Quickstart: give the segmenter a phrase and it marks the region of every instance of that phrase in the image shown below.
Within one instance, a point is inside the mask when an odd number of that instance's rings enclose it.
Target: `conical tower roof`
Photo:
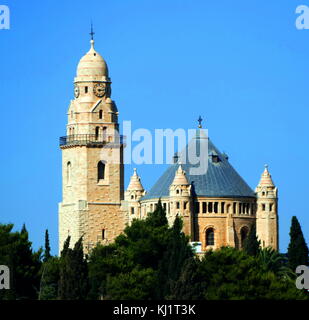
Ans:
[[[272,179],[271,174],[270,174],[268,169],[268,165],[265,165],[265,168],[263,173],[262,173],[260,181],[258,185],[260,187],[264,187],[268,186],[273,187],[275,186]]]
[[[141,183],[140,178],[137,173],[136,167],[135,169],[134,167],[134,172],[132,176],[131,177],[129,185],[127,189],[127,191],[144,191],[144,189]]]
[[[186,176],[185,171],[183,170],[181,165],[180,164],[176,172],[175,177],[172,183],[172,185],[189,185],[189,183]]]
[[[186,163],[182,162],[181,166],[186,173],[186,177],[188,181],[192,186],[192,190],[197,196],[229,198],[246,197],[257,197],[253,191],[232,166],[225,155],[223,155],[207,137],[198,129],[195,136],[185,148],[185,152],[191,149],[199,150],[202,139],[208,139],[208,153],[203,161],[208,161],[208,167],[207,172],[199,175],[192,175],[190,169],[198,166],[199,164],[195,165],[186,160]],[[172,183],[179,168],[179,163],[174,163],[167,169],[147,194],[141,199],[143,200],[160,198],[161,197],[169,197],[169,188]]]

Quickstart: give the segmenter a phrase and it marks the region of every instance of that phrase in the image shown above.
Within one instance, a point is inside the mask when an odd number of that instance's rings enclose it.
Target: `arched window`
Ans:
[[[211,246],[209,245],[213,246],[215,244],[214,237],[214,230],[213,228],[209,228],[208,230],[207,228],[206,235],[206,246]]]
[[[67,185],[71,185],[71,162],[68,162],[67,165]]]
[[[248,235],[249,230],[248,227],[244,226],[245,227],[242,227],[240,232],[241,240],[241,247],[245,246],[244,245],[244,243]]]
[[[102,119],[103,117],[103,111],[101,109],[99,112],[99,119]]]
[[[101,161],[98,164],[98,180],[103,180],[105,176],[105,163]]]

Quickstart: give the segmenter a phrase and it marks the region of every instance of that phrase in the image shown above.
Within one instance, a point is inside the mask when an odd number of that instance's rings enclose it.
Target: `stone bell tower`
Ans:
[[[256,189],[257,199],[256,226],[257,235],[261,243],[261,248],[271,247],[276,250],[279,250],[278,233],[278,191],[274,184],[270,174],[268,170],[267,164]]]
[[[94,48],[93,32],[91,32],[90,50],[81,59],[77,68],[77,73],[74,79],[74,98],[71,102],[68,111],[68,118],[66,136],[60,138],[60,147],[62,151],[62,168],[63,198],[59,206],[59,252],[61,252],[65,240],[70,234],[72,247],[82,235],[85,251],[89,250],[99,242],[105,243],[114,239],[124,228],[124,219],[120,208],[124,195],[123,181],[124,177],[123,158],[123,143],[122,138],[118,133],[118,112],[115,102],[111,100],[111,84],[106,63],[102,57]]]

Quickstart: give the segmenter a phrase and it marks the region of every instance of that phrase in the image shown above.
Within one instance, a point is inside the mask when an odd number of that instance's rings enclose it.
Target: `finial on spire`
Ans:
[[[202,128],[202,124],[203,118],[202,120],[201,116],[199,116],[198,120],[199,126],[198,124],[198,128]]]
[[[93,25],[91,21],[91,30],[90,34],[92,42],[94,40],[94,36],[95,32],[93,30]]]

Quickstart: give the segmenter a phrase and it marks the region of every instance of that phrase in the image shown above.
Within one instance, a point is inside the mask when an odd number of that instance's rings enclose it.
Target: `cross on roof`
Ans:
[[[202,128],[202,124],[203,118],[202,120],[201,116],[199,116],[198,120],[199,126],[198,124],[198,128]]]
[[[91,40],[94,40],[93,37],[94,39],[93,35],[94,37],[95,32],[93,32],[93,25],[91,21],[91,30],[90,34],[91,36]]]

